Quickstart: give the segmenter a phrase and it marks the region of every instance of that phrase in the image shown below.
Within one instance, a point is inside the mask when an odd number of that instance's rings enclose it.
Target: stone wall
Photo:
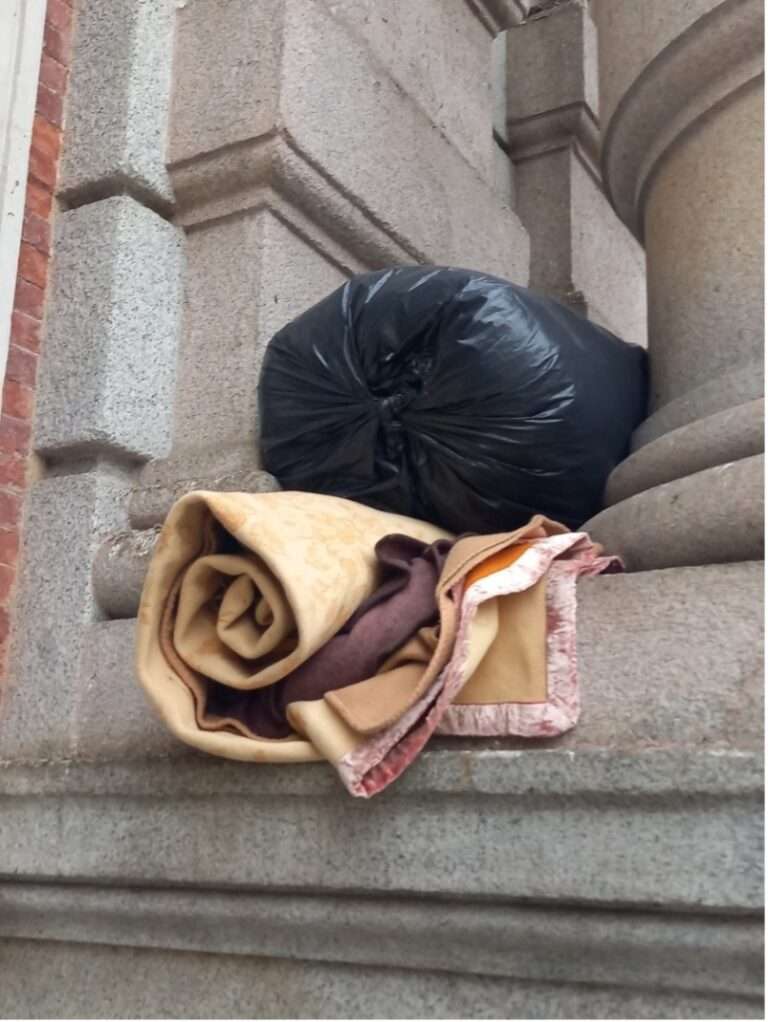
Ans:
[[[15,1016],[46,1013],[56,992],[69,1012],[113,1017],[391,1014],[550,1017],[760,1017],[761,785],[759,510],[752,489],[761,437],[747,387],[723,392],[722,380],[745,380],[754,362],[755,302],[744,301],[727,355],[717,344],[718,317],[695,352],[703,284],[689,296],[680,282],[707,263],[744,286],[711,235],[736,210],[753,211],[752,172],[753,75],[701,98],[717,77],[679,81],[681,111],[699,110],[683,125],[666,75],[689,40],[724,49],[724,77],[751,60],[756,5],[745,0],[687,4],[687,24],[649,0],[650,24],[635,25],[630,3],[528,5],[507,0],[188,0],[184,3],[116,1],[78,6],[54,248],[56,255],[32,444],[41,469],[27,500],[11,677],[0,709],[1,809],[0,953],[15,980],[0,990],[0,1006]],[[579,657],[586,710],[579,728],[556,742],[436,740],[396,787],[369,804],[350,800],[321,767],[253,768],[196,755],[169,736],[146,707],[133,675],[133,639],[139,590],[159,525],[176,496],[193,488],[271,489],[258,458],[256,387],[264,345],[283,323],[357,271],[418,260],[479,267],[553,294],[630,339],[650,343],[655,410],[608,489],[609,508],[591,525],[634,569],[626,575],[586,580],[580,586]],[[720,130],[731,144],[710,173],[734,186],[724,206],[708,179],[687,202],[674,195],[681,174]],[[666,96],[646,149],[659,157],[638,186],[633,141],[650,108],[633,102]],[[643,243],[649,254],[648,316]]]
[[[42,53],[39,59],[39,77],[28,161],[28,172],[19,247],[16,288],[13,304],[0,414],[0,686],[5,673],[20,542],[23,499],[29,484],[40,470],[30,455],[38,366],[51,258],[52,227],[55,211],[55,194],[62,133],[73,15],[71,4],[64,0],[48,0],[44,26]],[[12,231],[6,220],[3,230]]]

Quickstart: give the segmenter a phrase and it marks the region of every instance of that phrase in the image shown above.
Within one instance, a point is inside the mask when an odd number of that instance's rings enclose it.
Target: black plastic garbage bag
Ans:
[[[576,528],[599,510],[607,474],[627,454],[631,434],[645,413],[647,384],[645,350],[624,342],[556,302],[490,275],[461,269],[414,266],[363,274],[353,279],[279,331],[267,347],[260,384],[262,464],[284,487],[347,497],[375,507],[425,519],[457,533],[508,531],[539,512]]]

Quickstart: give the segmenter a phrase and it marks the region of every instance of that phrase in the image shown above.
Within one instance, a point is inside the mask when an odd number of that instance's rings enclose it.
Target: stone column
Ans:
[[[651,384],[650,416],[635,434],[633,454],[615,471],[607,487],[607,509],[587,525],[594,535],[623,552],[631,568],[647,568],[751,560],[762,558],[763,365],[762,360],[762,5],[756,0],[698,0],[684,5],[652,0],[639,4],[594,0],[593,11],[598,26],[603,117],[602,167],[606,187],[620,216],[647,248]]]

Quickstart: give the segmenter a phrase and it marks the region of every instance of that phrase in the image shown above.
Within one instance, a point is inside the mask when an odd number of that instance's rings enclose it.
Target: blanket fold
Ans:
[[[330,641],[374,591],[379,581],[375,548],[380,539],[396,533],[427,545],[453,538],[443,530],[422,522],[379,511],[340,498],[304,493],[241,494],[197,491],[176,502],[161,531],[146,578],[138,615],[137,668],[140,682],[167,725],[181,739],[205,751],[233,759],[279,762],[311,761],[321,757],[314,745],[297,734],[275,739],[255,734],[235,714],[211,712],[208,702],[210,682],[250,691],[281,681]]]
[[[350,793],[367,798],[388,786],[411,764],[434,732],[449,735],[555,737],[576,726],[580,712],[576,647],[576,580],[581,575],[621,570],[619,559],[600,556],[600,549],[584,534],[570,534],[553,529],[550,535],[527,542],[511,541],[506,548],[498,544],[488,559],[478,561],[452,577],[451,598],[457,610],[450,658],[428,687],[397,720],[348,750],[335,766]],[[451,553],[459,558],[463,541],[458,542]]]
[[[246,725],[250,733],[267,738],[286,738],[292,733],[286,710],[292,703],[316,700],[335,689],[342,688],[379,672],[381,663],[407,641],[414,631],[436,620],[435,591],[451,541],[443,538],[431,544],[403,535],[389,535],[378,541],[374,549],[381,583],[342,627],[338,633],[297,668],[273,684],[253,690],[239,691],[215,682],[209,683],[206,707],[208,716],[236,717]]]

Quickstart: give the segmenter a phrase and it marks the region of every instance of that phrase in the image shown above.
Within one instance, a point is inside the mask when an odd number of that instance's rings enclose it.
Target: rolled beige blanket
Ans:
[[[237,720],[208,718],[205,705],[208,678],[238,689],[255,689],[275,683],[289,674],[332,638],[377,585],[375,544],[386,535],[398,533],[430,543],[450,535],[427,523],[375,510],[344,499],[307,493],[279,492],[264,494],[191,492],[172,508],[160,534],[145,583],[138,615],[137,666],[139,679],[152,703],[172,732],[185,742],[207,752],[232,759],[267,762],[301,762],[324,758],[317,745],[297,735],[281,740],[250,736]],[[330,713],[325,738],[332,747],[349,745],[344,723]]]
[[[576,725],[580,710],[576,656],[576,581],[580,576],[620,568],[615,558],[605,558],[589,538],[538,515],[514,532],[454,538],[426,523],[382,512],[340,498],[295,492],[256,494],[196,492],[181,499],[171,511],[158,540],[145,584],[138,615],[137,664],[140,682],[171,731],[193,747],[230,759],[282,763],[327,759],[351,793],[366,798],[384,789],[413,762],[432,734],[553,737]],[[372,676],[342,681],[339,661],[328,655],[342,628],[383,591],[376,547],[384,537],[414,547],[410,539],[444,548],[434,575],[434,616],[426,626],[403,613],[397,629],[408,638],[379,661]],[[264,737],[241,705],[275,695],[277,683],[285,683],[284,737]],[[302,666],[313,668],[323,690],[294,684]],[[381,635],[378,617],[362,641],[366,652]]]

